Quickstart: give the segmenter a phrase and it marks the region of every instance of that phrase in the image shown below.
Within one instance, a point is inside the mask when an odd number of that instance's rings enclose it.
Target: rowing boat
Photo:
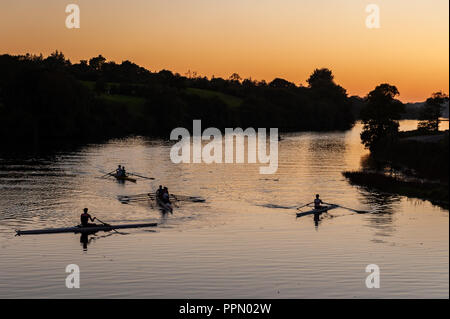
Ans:
[[[128,176],[124,176],[112,175],[119,181],[129,181],[135,183],[136,183],[137,180],[134,178]]]
[[[84,227],[80,225],[72,227],[58,228],[53,228],[33,230],[16,231],[18,236],[19,235],[45,234],[58,233],[94,233],[99,231],[103,231],[107,232],[116,229],[136,228],[149,227],[156,227],[158,223],[146,223],[144,224],[134,224],[112,225],[96,225]]]
[[[324,206],[318,209],[314,209],[309,211],[303,212],[296,213],[297,217],[301,217],[314,214],[318,214],[323,213],[328,211],[340,207],[337,205],[327,205],[329,206]]]
[[[180,195],[170,194],[169,196],[172,200],[177,201],[182,201],[199,202],[203,202],[207,201],[205,199],[198,196],[190,196]],[[156,199],[156,194],[154,193],[148,193],[148,197],[151,199]]]

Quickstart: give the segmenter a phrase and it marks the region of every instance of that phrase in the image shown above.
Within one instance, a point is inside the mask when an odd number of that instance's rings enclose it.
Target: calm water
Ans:
[[[172,164],[169,159],[170,144],[159,141],[148,141],[138,138],[112,141],[102,145],[90,145],[71,153],[63,153],[50,157],[16,161],[0,160],[0,298],[80,298],[102,297],[149,298],[309,298],[449,298],[449,228],[448,211],[419,200],[373,193],[349,185],[340,172],[359,168],[362,157],[367,153],[360,144],[359,133],[361,128],[358,124],[353,130],[342,133],[300,133],[285,135],[279,145],[279,169],[275,175],[259,175],[258,164]],[[86,249],[77,234],[57,234],[14,237],[14,230],[69,226],[77,224],[82,207],[87,207],[102,220],[114,223],[159,222],[158,228],[128,230],[122,234],[111,232],[90,236]],[[150,191],[160,184],[167,185],[174,194],[198,195],[207,199],[206,203],[180,203],[173,215],[164,216],[156,209],[147,205],[122,205],[115,197],[120,194],[136,194]],[[310,202],[315,193],[320,193],[324,200],[353,208],[375,211],[370,214],[357,214],[340,209],[333,210],[316,225],[312,216],[296,219],[294,209],[283,208]],[[140,179],[137,183],[120,184],[113,180],[97,178],[115,167],[117,163],[122,163],[131,171],[157,178],[154,182]],[[65,266],[76,263],[81,269],[81,289],[65,288]],[[381,272],[381,288],[367,290],[365,266],[377,263]],[[404,121],[401,128],[414,128],[415,121]]]

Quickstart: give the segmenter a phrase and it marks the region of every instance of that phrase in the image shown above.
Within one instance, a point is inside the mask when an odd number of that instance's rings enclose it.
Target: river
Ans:
[[[72,152],[64,152],[36,158],[0,159],[0,298],[348,298],[449,298],[449,212],[426,201],[372,192],[351,185],[341,176],[341,171],[358,169],[366,153],[358,138],[362,125],[358,124],[347,132],[312,133],[308,132],[285,134],[279,144],[279,170],[273,175],[259,175],[259,164],[173,164],[169,158],[171,144],[160,140],[147,140],[139,137],[110,141],[104,144],[88,145]],[[89,236],[87,243],[82,243],[78,234],[55,234],[28,236],[15,236],[15,229],[34,229],[76,225],[83,207],[89,207],[92,214],[109,223],[158,222],[158,227],[103,233]],[[203,196],[205,203],[180,202],[172,214],[165,215],[147,203],[124,205],[117,200],[117,195],[144,193],[156,188],[160,184],[167,185],[173,194]],[[373,213],[359,214],[343,209],[332,210],[316,223],[312,215],[296,219],[294,206],[311,201],[317,192],[324,200]],[[139,179],[137,183],[118,183],[114,180],[98,178],[103,174],[115,168],[121,162],[128,170],[154,177],[154,181]],[[366,288],[366,267],[369,263],[378,265],[380,272],[380,288]],[[71,263],[80,267],[80,289],[66,287],[66,267]],[[402,121],[401,128],[414,128],[416,121]]]

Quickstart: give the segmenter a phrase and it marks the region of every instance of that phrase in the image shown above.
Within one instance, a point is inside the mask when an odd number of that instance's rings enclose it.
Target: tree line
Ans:
[[[201,119],[205,126],[212,126],[222,129],[226,127],[278,127],[280,131],[327,130],[345,130],[351,128],[355,119],[346,90],[334,82],[334,76],[329,69],[315,69],[307,81],[308,86],[297,85],[279,77],[270,82],[242,79],[235,72],[227,79],[216,77],[210,78],[197,76],[195,72],[183,75],[166,70],[152,72],[129,61],[118,63],[106,60],[102,55],[75,63],[65,58],[63,53],[56,51],[48,56],[26,54],[14,56],[6,54],[0,56],[0,135],[5,145],[26,147],[32,146],[85,142],[130,135],[165,136],[175,127],[192,127],[192,119]],[[143,103],[131,105],[125,97],[132,98]]]

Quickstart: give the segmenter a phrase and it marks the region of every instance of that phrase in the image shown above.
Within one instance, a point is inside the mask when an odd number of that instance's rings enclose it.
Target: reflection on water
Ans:
[[[110,233],[105,235],[97,236],[93,234],[85,233],[81,233],[80,238],[80,243],[82,246],[84,251],[87,251],[88,247],[88,245],[97,240],[101,238],[105,238],[115,234],[112,232]]]
[[[195,298],[241,298],[432,297],[448,298],[448,212],[427,202],[368,191],[348,184],[340,172],[359,168],[366,152],[360,144],[359,135],[361,125],[347,132],[285,134],[279,145],[279,168],[275,175],[259,175],[259,164],[172,164],[168,158],[172,143],[136,138],[116,140],[100,145],[89,145],[79,150],[40,158],[13,160],[0,159],[0,273],[0,297],[41,297],[76,298],[80,297]],[[72,226],[77,224],[84,207],[107,223],[158,222],[158,227],[152,230],[138,229],[81,236],[77,234],[57,234],[14,237],[14,230]],[[131,195],[154,191],[159,184],[167,185],[171,193],[204,197],[206,203],[178,202],[173,214],[163,214],[150,202],[120,204],[116,195]],[[326,214],[296,218],[296,207],[312,201],[316,192],[326,201],[361,210],[374,211],[370,214],[360,214],[337,208]],[[128,170],[144,176],[156,177],[154,181],[139,179],[137,183],[117,183],[113,178],[99,178],[117,166],[122,163]],[[65,267],[73,262],[80,266],[82,281],[80,290],[65,288]],[[380,289],[366,289],[365,284],[365,266],[373,263],[380,266],[382,277]],[[404,121],[401,126],[415,126],[415,121]]]

